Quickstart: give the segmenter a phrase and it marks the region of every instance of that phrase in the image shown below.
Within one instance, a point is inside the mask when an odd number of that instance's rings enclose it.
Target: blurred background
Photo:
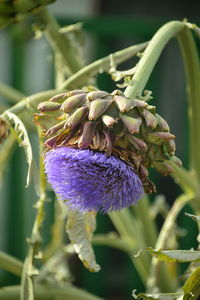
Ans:
[[[80,38],[81,44],[84,48],[84,55],[86,64],[128,46],[149,40],[159,27],[168,21],[186,18],[191,22],[200,25],[200,1],[190,1],[173,0],[163,1],[138,1],[126,0],[122,1],[106,0],[58,0],[48,7],[62,27],[78,22],[82,22],[84,31]],[[54,69],[52,52],[44,37],[36,39],[31,31],[31,19],[19,24],[11,25],[0,31],[0,81],[11,85],[25,95],[29,95],[41,91],[54,88],[54,78],[53,73]],[[25,190],[27,168],[23,150],[17,147],[11,154],[9,165],[3,175],[0,191],[0,248],[5,251],[21,259],[25,257],[27,248],[26,239],[30,234],[33,223],[34,213],[33,205],[37,198],[33,185]],[[158,112],[165,117],[171,128],[171,132],[176,135],[177,153],[186,168],[188,163],[188,140],[187,105],[185,93],[185,85],[184,72],[177,41],[171,41],[164,51],[148,83],[147,88],[153,91],[152,105],[158,105]],[[75,255],[70,263],[75,284],[107,299],[119,300],[132,299],[131,294],[132,289],[143,290],[142,284],[128,256],[119,251],[99,246],[95,246],[97,261],[101,266],[101,271],[96,274],[87,272]],[[180,191],[171,178],[152,173],[153,178],[157,185],[158,195],[164,195],[169,206],[173,201]],[[188,218],[179,216],[179,225],[188,230],[186,238],[179,240],[180,248],[187,249],[195,245],[195,237],[196,233],[193,222]],[[117,88],[108,74],[100,74],[97,81],[99,88],[109,91]],[[114,229],[107,216],[99,214],[97,232],[108,232]],[[53,219],[52,202],[48,202],[44,236],[48,240],[50,233],[50,228]],[[19,283],[17,278],[0,270],[0,286]],[[30,137],[37,157],[37,142],[34,130],[30,127]],[[121,69],[131,68],[137,60],[132,59],[120,66]],[[5,105],[5,100],[0,96],[0,104]],[[158,217],[158,226],[163,222]],[[150,198],[153,201],[155,195]]]

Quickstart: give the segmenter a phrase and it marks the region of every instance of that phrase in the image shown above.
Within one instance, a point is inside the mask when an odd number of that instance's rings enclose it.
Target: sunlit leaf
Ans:
[[[30,183],[31,173],[33,166],[33,158],[32,149],[28,135],[27,131],[24,124],[23,123],[19,118],[18,116],[8,111],[2,116],[9,122],[14,131],[17,136],[19,143],[19,145],[23,147],[25,151],[26,157],[28,164],[27,185],[26,183],[26,185],[27,187]],[[14,128],[13,126],[14,123]]]
[[[132,294],[133,298],[136,299],[142,299],[146,300],[144,299],[151,300],[180,300],[184,298],[182,298],[183,294],[183,293],[179,292],[181,293],[164,293],[152,294],[144,293],[140,293],[136,295],[135,290],[134,290]]]
[[[198,299],[199,299],[200,293],[200,267],[193,272],[186,282],[183,287],[184,295],[183,300]]]
[[[200,251],[188,250],[155,250],[150,247],[148,248],[146,248],[151,254],[161,261],[170,262],[190,262],[199,261],[200,259]]]
[[[91,243],[93,233],[96,227],[96,216],[92,213],[86,213],[83,215],[76,211],[69,210],[68,215],[67,227],[66,229],[69,237],[73,245],[75,251],[78,255],[81,261],[82,261],[86,268],[93,272],[96,272],[100,270],[100,266],[96,263],[94,252]]]

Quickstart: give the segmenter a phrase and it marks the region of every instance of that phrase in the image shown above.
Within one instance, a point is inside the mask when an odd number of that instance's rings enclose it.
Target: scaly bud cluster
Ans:
[[[60,94],[55,96],[48,101],[41,103],[38,107],[41,113],[35,115],[35,122],[41,125],[44,129],[45,143],[44,143],[47,150],[60,147],[70,147],[82,149],[91,149],[105,153],[107,157],[113,155],[119,158],[132,167],[142,182],[146,193],[150,193],[155,191],[155,186],[148,178],[148,168],[154,167],[158,171],[164,175],[170,174],[173,170],[171,166],[165,161],[172,160],[178,165],[181,165],[180,159],[174,157],[175,149],[175,136],[169,132],[170,130],[168,124],[161,116],[156,113],[156,107],[150,105],[146,102],[140,99],[128,99],[121,91],[117,90],[110,94],[104,91],[96,90],[74,90],[69,92]]]
[[[8,1],[1,1],[0,8],[0,29],[6,26],[10,23],[18,21],[28,14],[32,13],[35,10],[42,6],[46,5],[55,1],[56,0],[25,0],[27,1],[21,0],[10,0]]]

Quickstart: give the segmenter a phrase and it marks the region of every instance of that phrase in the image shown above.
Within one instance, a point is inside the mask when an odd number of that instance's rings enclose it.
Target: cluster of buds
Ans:
[[[46,5],[55,1],[56,0],[25,0],[27,1],[21,0],[10,0],[8,1],[1,1],[0,8],[0,28],[2,28],[13,22],[14,22],[18,21],[22,19],[28,14],[32,13],[36,10],[42,6]]]
[[[148,168],[153,167],[163,175],[167,175],[173,172],[172,166],[166,162],[172,159],[177,165],[181,165],[180,160],[174,156],[175,152],[175,144],[174,140],[175,136],[169,132],[170,130],[168,124],[160,115],[156,113],[156,107],[148,104],[147,102],[140,99],[128,99],[120,90],[116,90],[110,94],[104,91],[94,89],[90,90],[75,90],[57,95],[45,102],[40,103],[38,107],[41,113],[35,114],[35,122],[42,126],[44,130],[45,143],[44,144],[47,151],[55,148],[64,147],[69,147],[81,149],[91,149],[95,151],[104,152],[108,158],[111,154],[131,166],[140,179],[146,193],[150,193],[155,192],[155,187],[148,177]]]

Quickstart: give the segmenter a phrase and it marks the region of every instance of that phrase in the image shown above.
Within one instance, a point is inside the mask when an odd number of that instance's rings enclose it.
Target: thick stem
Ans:
[[[104,300],[81,289],[76,288],[68,284],[66,288],[56,286],[42,285],[36,284],[35,286],[35,290],[36,300],[63,300],[61,299],[70,300]],[[0,288],[0,300],[18,300],[19,298],[20,290],[20,286],[7,286],[9,287]],[[26,298],[26,300],[30,300],[30,298]]]
[[[140,199],[136,205],[132,206],[132,209],[138,218],[138,220],[141,224],[142,229],[142,233],[146,241],[145,246],[149,246],[154,247],[157,239],[157,231],[155,222],[149,213],[150,205],[149,206],[149,201],[147,196],[146,196],[141,199]]]
[[[163,49],[170,39],[186,27],[185,23],[177,21],[173,21],[166,24],[159,29],[156,33],[151,40],[144,53],[137,66],[136,71],[131,81],[125,91],[125,94],[127,97],[134,98],[141,95],[146,84],[157,61]]]
[[[62,84],[59,88],[59,90],[81,87],[92,77],[93,77],[100,72],[107,71],[109,70],[110,66],[110,55],[107,56],[92,63],[81,69],[80,71],[73,75]],[[131,46],[122,50],[116,52],[112,54],[114,62],[117,65],[127,60],[137,54],[138,52],[143,51],[148,44],[148,42],[147,42]]]
[[[192,166],[191,166],[196,172],[197,177],[199,183],[200,181],[200,136],[199,132],[200,124],[200,98],[199,100],[200,94],[200,71],[199,58],[196,46],[190,30],[186,28],[185,30],[179,33],[178,38],[181,49],[182,54],[185,68],[186,78],[186,88],[189,101],[189,117],[191,137],[191,141],[190,145],[191,147],[191,151],[190,155]]]
[[[155,247],[155,250],[159,250],[164,248],[167,239],[170,235],[171,231],[174,226],[175,221],[182,208],[184,207],[186,203],[193,199],[194,196],[190,194],[186,195],[187,194],[184,194],[177,198],[177,199],[174,203],[169,213],[168,214],[166,219],[159,234]],[[150,292],[154,290],[158,285],[158,281],[167,285],[171,282],[171,280],[167,282],[166,279],[164,282],[161,277],[158,271],[158,270],[160,263],[158,259],[153,257],[150,271],[150,275],[148,281],[148,291]],[[165,275],[163,272],[162,276],[166,276],[163,278],[166,278],[167,272]]]
[[[23,265],[23,263],[19,260],[17,258],[13,257],[10,255],[1,251],[0,252],[0,268],[12,273],[13,274],[18,275],[16,276],[21,276]]]
[[[43,144],[42,131],[38,126],[39,147],[40,147],[39,155],[40,173],[40,197],[35,207],[37,208],[36,216],[34,222],[30,240],[29,243],[29,249],[27,255],[25,259],[22,275],[21,287],[20,296],[20,300],[24,300],[29,299],[34,300],[34,295],[33,276],[37,274],[37,271],[34,266],[34,260],[39,253],[40,245],[42,240],[41,235],[41,230],[43,222],[44,216],[44,206],[46,199],[46,182],[44,170],[43,157]]]
[[[137,270],[140,277],[144,284],[145,285],[146,285],[150,263],[150,258],[149,254],[145,253],[139,257],[134,257],[133,254],[133,250],[135,251],[135,255],[142,248],[146,247],[144,237],[141,235],[140,230],[138,224],[133,218],[129,209],[123,209],[122,211],[109,213],[109,216],[114,225],[120,234],[122,240],[125,239],[130,246],[130,251],[129,253],[131,257],[131,259]]]
[[[81,69],[83,67],[83,63],[79,56],[77,55],[77,51],[71,42],[67,35],[61,34],[59,31],[59,26],[53,16],[49,13],[47,9],[43,8],[37,14],[37,18],[44,24],[45,28],[45,33],[49,42],[54,50],[55,53],[60,53],[60,54],[65,65],[69,71],[69,75],[74,73]]]
[[[0,95],[4,97],[5,99],[10,101],[11,102],[15,104],[16,103],[20,101],[24,98],[25,98],[25,95],[24,95],[17,90],[6,84],[2,82],[0,82]]]

